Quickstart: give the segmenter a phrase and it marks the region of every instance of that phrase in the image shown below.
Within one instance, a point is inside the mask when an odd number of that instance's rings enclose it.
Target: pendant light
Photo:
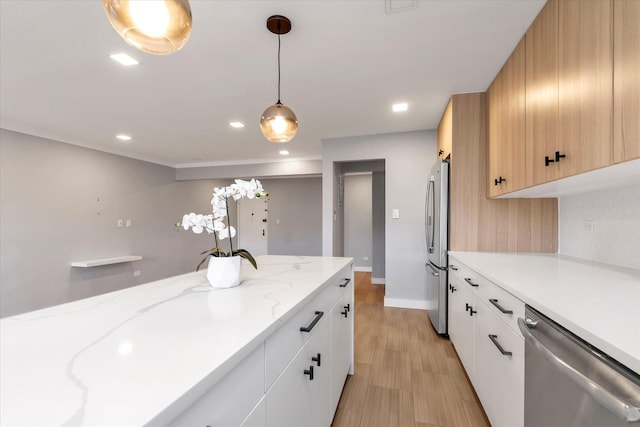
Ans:
[[[278,99],[276,103],[268,107],[263,113],[260,120],[260,126],[262,133],[268,141],[278,143],[286,143],[293,139],[298,129],[298,124],[296,116],[292,110],[281,103],[280,98],[280,35],[289,33],[291,27],[291,23],[289,19],[283,16],[277,15],[267,18],[267,27],[271,33],[278,34]]]
[[[190,5],[188,0],[103,0],[103,5],[108,19],[115,30],[128,44],[142,51],[153,54],[160,55],[170,54],[182,48],[189,38],[192,25],[192,18]]]

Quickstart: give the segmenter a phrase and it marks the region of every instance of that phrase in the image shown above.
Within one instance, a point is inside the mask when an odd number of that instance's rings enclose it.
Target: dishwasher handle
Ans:
[[[524,319],[518,317],[518,325],[526,341],[530,343],[553,365],[561,372],[567,376],[578,386],[611,412],[620,418],[628,422],[636,422],[640,420],[640,407],[630,403],[615,395],[574,368],[555,354],[532,334],[530,329],[535,329],[535,324],[528,322]]]

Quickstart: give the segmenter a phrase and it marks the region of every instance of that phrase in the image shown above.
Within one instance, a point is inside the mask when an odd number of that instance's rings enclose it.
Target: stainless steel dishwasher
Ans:
[[[518,325],[525,338],[525,427],[597,427],[640,426],[640,375],[636,374],[532,308],[527,305],[524,319],[518,318]],[[629,325],[631,333],[638,333],[638,325]]]

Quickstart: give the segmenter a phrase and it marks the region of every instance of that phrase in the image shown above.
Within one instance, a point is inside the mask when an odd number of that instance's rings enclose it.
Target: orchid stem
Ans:
[[[230,248],[230,252],[229,256],[233,256],[233,246],[232,239],[231,226],[229,212],[228,196],[225,197],[225,202],[227,214],[227,220],[229,231]]]

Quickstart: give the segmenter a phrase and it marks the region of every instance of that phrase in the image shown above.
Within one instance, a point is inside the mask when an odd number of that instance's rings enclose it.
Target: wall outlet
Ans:
[[[141,275],[141,271],[139,270],[137,270],[133,272],[133,276],[136,277],[140,276]]]
[[[361,258],[365,261],[368,261],[369,259],[369,257],[365,257],[367,256]]]
[[[132,222],[131,219],[127,219],[126,222],[126,227],[129,228],[132,226]]]
[[[123,227],[123,223],[124,223],[122,219],[118,219],[117,222],[117,226],[118,228],[122,228]]]
[[[594,231],[595,229],[595,221],[593,220],[582,220],[582,227],[583,231],[590,232]]]

